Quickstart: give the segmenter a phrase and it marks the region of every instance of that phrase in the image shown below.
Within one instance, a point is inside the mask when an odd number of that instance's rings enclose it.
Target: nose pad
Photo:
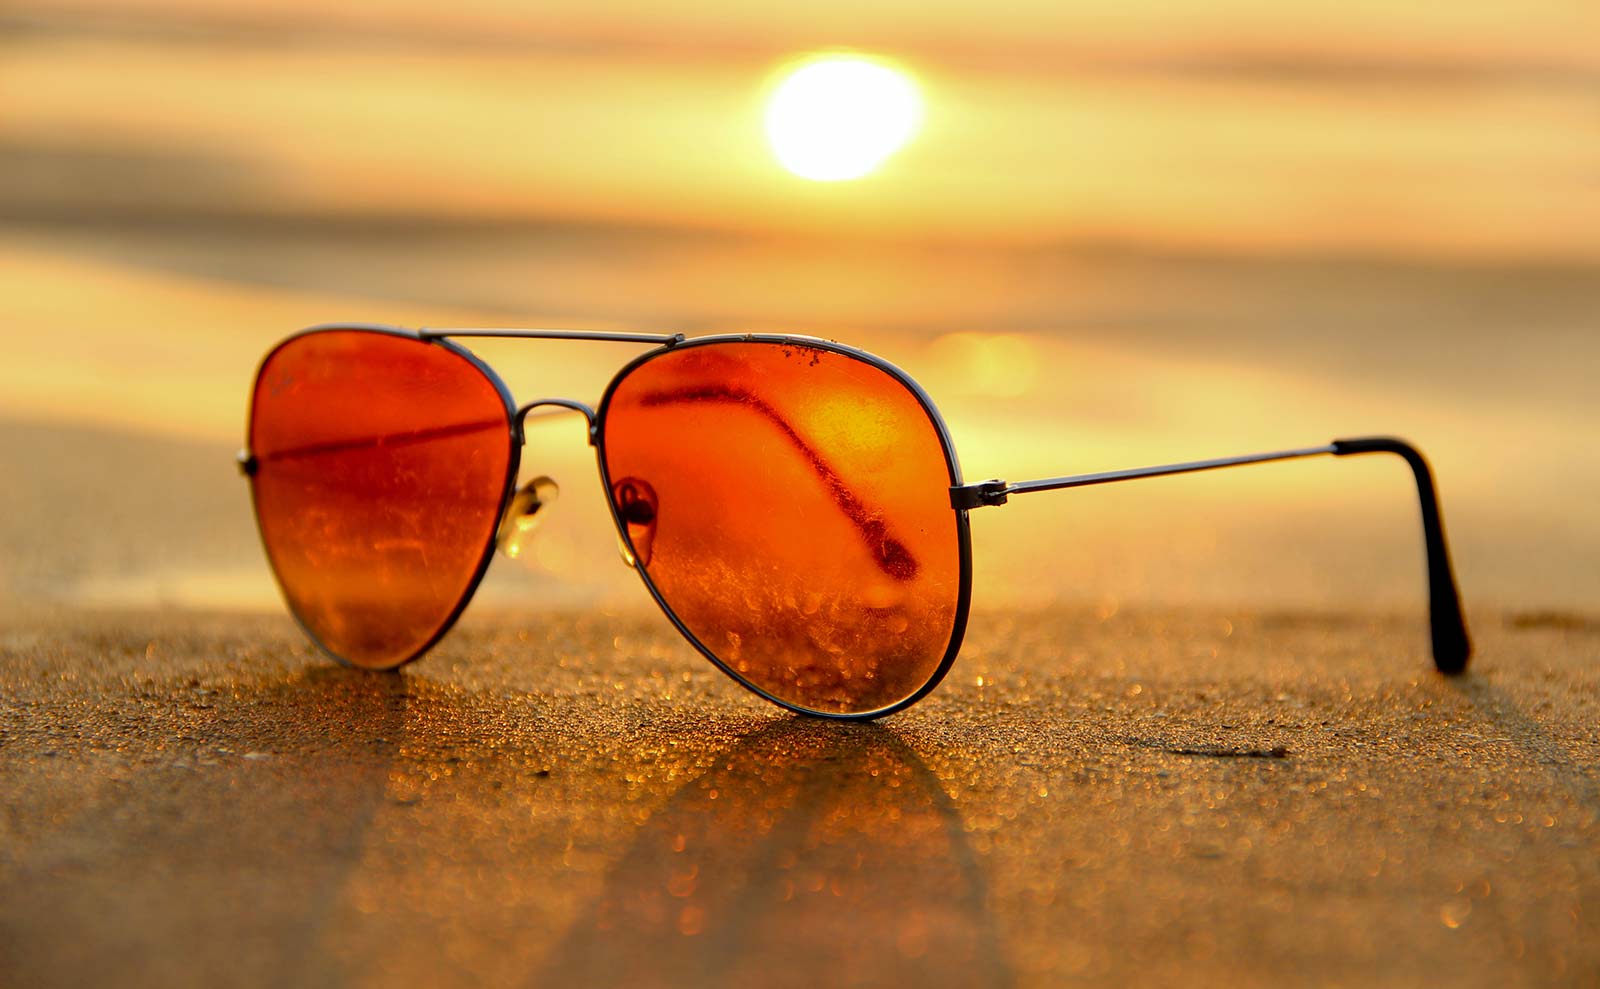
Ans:
[[[658,505],[656,494],[651,486],[641,479],[629,477],[613,483],[612,496],[619,517],[627,534],[626,544],[619,537],[619,550],[628,566],[650,565],[655,535]]]
[[[539,476],[529,481],[518,490],[501,522],[497,536],[497,546],[508,558],[517,559],[522,555],[532,534],[543,517],[541,511],[554,503],[559,496],[559,487],[554,480],[546,476]]]

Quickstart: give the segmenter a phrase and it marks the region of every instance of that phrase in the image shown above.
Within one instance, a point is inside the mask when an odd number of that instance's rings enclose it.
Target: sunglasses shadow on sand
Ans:
[[[746,985],[810,987],[816,984],[987,987],[1011,984],[987,901],[986,878],[966,840],[964,823],[936,778],[909,745],[887,729],[868,724],[843,733],[812,722],[783,721],[742,737],[709,771],[685,785],[641,828],[631,848],[611,870],[602,894],[577,919],[531,985],[697,986]]]
[[[443,979],[515,984],[534,968],[536,985],[810,985],[820,972],[852,985],[995,986],[1010,982],[986,901],[986,880],[950,798],[913,749],[889,730],[872,724],[848,728],[788,719],[754,728],[709,756],[711,767],[681,784],[657,777],[659,808],[621,832],[585,830],[628,786],[621,776],[651,763],[614,762],[591,737],[546,730],[561,712],[502,696],[477,696],[414,676],[374,677],[337,667],[312,670],[217,689],[187,679],[161,687],[163,695],[193,708],[189,735],[134,735],[121,756],[133,767],[61,810],[59,826],[14,853],[38,867],[9,874],[8,896],[0,899],[0,934],[27,953],[0,953],[0,981],[16,985],[140,982],[318,985],[430,972]],[[559,861],[570,834],[590,860],[609,861],[596,897],[580,907],[562,890],[595,877]],[[152,684],[130,688],[119,704],[131,722],[144,710]],[[85,753],[86,767],[58,766],[91,777],[105,754]],[[498,835],[489,853],[462,835]]]

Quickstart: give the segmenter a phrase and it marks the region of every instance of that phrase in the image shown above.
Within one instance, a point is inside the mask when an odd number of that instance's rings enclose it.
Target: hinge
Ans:
[[[1008,501],[1008,484],[1005,480],[993,479],[961,486],[954,486],[949,489],[952,507],[958,510],[967,510],[981,507],[1003,505]]]

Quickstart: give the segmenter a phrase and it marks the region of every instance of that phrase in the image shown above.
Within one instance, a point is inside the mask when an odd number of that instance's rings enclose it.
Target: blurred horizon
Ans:
[[[274,341],[310,323],[563,325],[681,331],[783,331],[835,338],[894,360],[925,385],[950,423],[968,478],[1041,476],[1300,446],[1367,432],[1405,434],[1433,458],[1468,604],[1588,609],[1600,598],[1600,528],[1591,517],[1600,337],[1600,6],[1497,0],[1422,10],[1369,2],[1024,3],[974,16],[964,4],[553,3],[532,11],[509,0],[328,6],[303,0],[31,0],[0,11],[0,315],[9,360],[0,368],[0,462],[13,482],[0,492],[0,599],[270,606],[275,597],[250,525],[246,490],[229,471],[255,363]],[[974,514],[978,603],[1057,600],[1420,609],[1424,601],[1414,499],[1401,466],[1362,458],[1043,496]],[[854,183],[810,184],[779,169],[761,135],[762,101],[784,64],[829,49],[886,57],[915,76],[927,107],[922,132],[878,171]],[[533,563],[497,562],[485,593],[495,602],[647,601],[616,560],[580,428],[568,422],[524,457],[568,489]],[[630,349],[475,345],[523,399],[549,393],[591,401]]]
[[[443,222],[494,227],[556,222],[1005,245],[1143,245],[1148,249],[1596,262],[1600,260],[1599,131],[1591,125],[1600,81],[1599,11],[1573,4],[1488,2],[1431,12],[1319,0],[1286,10],[1253,0],[1189,9],[1109,2],[1027,3],[975,18],[963,6],[814,4],[788,13],[717,0],[657,6],[558,2],[526,14],[518,4],[478,0],[441,9],[409,0],[343,9],[308,3],[46,0],[0,13],[9,93],[4,133],[5,214],[54,222],[90,209],[118,223],[232,220]],[[847,186],[809,186],[780,175],[752,126],[773,71],[808,51],[861,48],[896,59],[914,72],[936,106],[920,139],[881,174]],[[78,181],[119,165],[117,184]]]

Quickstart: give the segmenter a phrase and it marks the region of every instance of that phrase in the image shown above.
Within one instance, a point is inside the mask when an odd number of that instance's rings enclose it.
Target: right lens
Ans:
[[[852,716],[876,713],[910,699],[939,676],[960,628],[964,578],[961,519],[949,500],[956,473],[931,412],[903,380],[856,354],[801,341],[715,340],[681,345],[636,364],[614,385],[601,412],[603,466],[615,514],[639,567],[660,599],[686,630],[734,676],[772,697],[807,712]]]
[[[513,467],[509,404],[489,376],[452,345],[372,330],[338,329],[307,333],[284,342],[262,363],[253,394],[248,446],[257,464],[251,481],[264,546],[293,613],[326,650],[355,666],[389,669],[418,655],[447,628],[472,590],[491,549]]]

